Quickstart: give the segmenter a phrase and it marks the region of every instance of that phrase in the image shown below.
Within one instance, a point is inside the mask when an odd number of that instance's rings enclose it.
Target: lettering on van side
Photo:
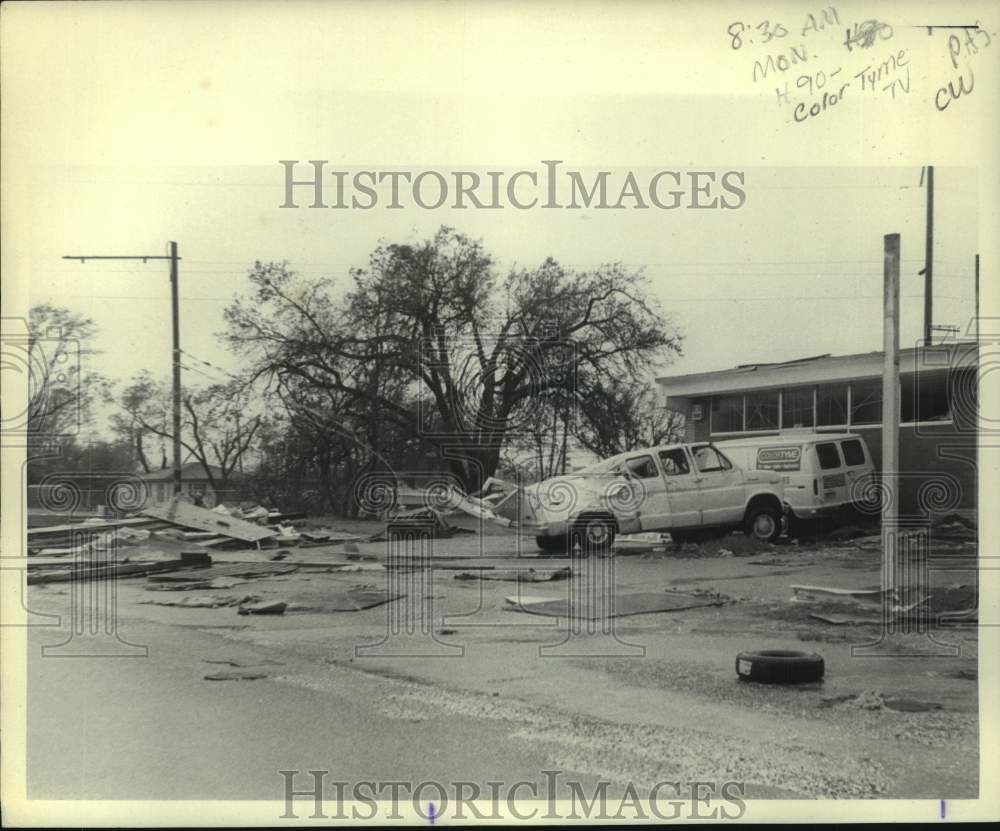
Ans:
[[[790,471],[801,470],[801,447],[792,447],[780,447],[762,448],[758,450],[756,469],[782,471]]]

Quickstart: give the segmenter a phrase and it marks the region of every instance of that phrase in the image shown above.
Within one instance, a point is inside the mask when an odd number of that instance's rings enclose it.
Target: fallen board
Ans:
[[[155,506],[144,510],[144,515],[150,517],[188,528],[204,531],[209,531],[248,543],[254,543],[277,536],[274,530],[176,500],[162,506]]]
[[[617,596],[614,600],[613,609],[605,609],[601,603],[589,608],[586,604],[570,604],[567,598],[539,601],[523,597],[508,597],[504,599],[519,611],[545,616],[589,620],[628,616],[651,613],[667,612],[702,607],[723,605],[724,601],[684,594],[669,593],[642,593]]]
[[[29,541],[46,537],[64,535],[85,531],[89,532],[105,530],[113,530],[120,527],[144,527],[152,524],[150,519],[140,517],[136,518],[117,520],[111,520],[93,523],[83,522],[69,524],[48,526],[40,526],[27,529],[27,537]]]
[[[210,567],[193,570],[189,573],[154,575],[149,580],[154,583],[177,583],[210,581],[220,577],[244,577],[248,579],[288,574],[297,570],[298,564],[272,563],[238,563],[236,564],[217,564]]]
[[[356,612],[393,602],[405,596],[405,594],[389,593],[384,589],[351,588],[344,591],[335,591],[321,595],[298,595],[295,601],[288,604],[286,611],[290,613],[315,613]]]
[[[531,568],[527,569],[520,569],[463,571],[453,576],[457,580],[485,580],[519,582],[545,582],[569,579],[572,575],[571,568],[564,568],[545,571],[537,571]]]
[[[27,576],[27,584],[115,579],[144,576],[161,572],[167,572],[195,570],[189,562],[181,560],[170,560],[157,562],[127,563],[89,568],[74,568],[56,571],[29,572]]]

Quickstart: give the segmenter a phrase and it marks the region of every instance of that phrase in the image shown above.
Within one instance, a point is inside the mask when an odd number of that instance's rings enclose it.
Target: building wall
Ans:
[[[903,425],[900,429],[900,510],[903,515],[924,516],[927,512],[938,514],[954,510],[971,511],[977,508],[977,461],[976,438],[977,403],[973,394],[968,399],[951,404],[951,420],[943,422],[927,422]],[[711,395],[689,399],[679,404],[688,416],[686,423],[686,440],[691,442],[736,437],[731,432],[722,436],[711,432]],[[876,469],[881,471],[882,434],[881,425],[851,425],[844,427],[814,428],[816,432],[854,432],[863,436],[871,452]],[[778,435],[780,431],[742,432],[740,437]],[[702,418],[693,421],[691,414],[697,406],[701,408]]]

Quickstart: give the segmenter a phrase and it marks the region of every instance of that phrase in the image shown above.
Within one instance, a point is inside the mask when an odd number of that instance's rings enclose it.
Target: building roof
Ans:
[[[883,370],[883,353],[878,351],[839,356],[827,354],[776,363],[744,364],[731,369],[656,378],[657,382],[670,398],[689,397],[750,389],[760,389],[801,384],[834,382],[869,377],[881,377]],[[973,341],[954,341],[927,347],[914,347],[900,350],[900,369],[902,373],[926,372],[961,366],[975,367],[977,360],[977,343]]]
[[[208,477],[202,464],[198,462],[190,462],[182,465],[181,474],[182,481],[208,481]],[[146,481],[173,481],[173,468],[166,468],[160,470],[152,471],[148,473],[140,474],[140,478]],[[217,466],[210,466],[213,476],[220,476],[222,471]]]

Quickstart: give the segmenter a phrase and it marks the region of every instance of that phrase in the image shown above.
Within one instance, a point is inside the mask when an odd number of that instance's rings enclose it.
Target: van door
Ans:
[[[746,487],[743,472],[716,448],[710,445],[703,445],[692,448],[696,469],[696,480],[699,486],[703,525],[728,525],[739,524],[743,518]]]
[[[643,531],[655,530],[666,527],[670,524],[671,508],[665,481],[652,455],[647,453],[626,459],[620,467],[621,472],[631,480],[641,497],[641,501],[638,506],[640,526]]]
[[[657,529],[698,527],[701,523],[700,492],[693,469],[692,461],[684,447],[677,447],[659,452],[658,456],[664,475],[665,489],[670,513],[669,522]]]
[[[818,494],[823,506],[832,506],[848,502],[847,480],[837,441],[816,443],[815,448],[818,464]]]
[[[847,500],[852,501],[862,501],[866,498],[870,498],[874,469],[869,459],[866,447],[861,438],[851,438],[840,441],[840,447],[846,469],[847,491]]]

